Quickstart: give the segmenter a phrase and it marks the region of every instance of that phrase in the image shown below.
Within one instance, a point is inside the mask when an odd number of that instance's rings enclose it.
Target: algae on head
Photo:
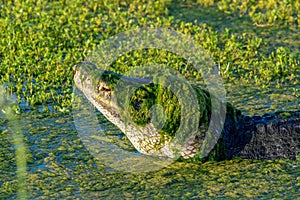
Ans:
[[[134,122],[139,126],[144,126],[152,121],[150,112],[152,108],[158,105],[163,109],[164,114],[160,113],[155,113],[157,120],[162,120],[164,125],[159,130],[163,135],[167,135],[173,138],[177,131],[182,124],[180,123],[182,119],[182,109],[188,109],[183,107],[182,102],[185,99],[178,99],[178,96],[168,87],[161,80],[160,84],[156,84],[152,83],[146,84],[140,87],[133,92],[131,96],[127,96],[126,100],[121,95],[119,99],[116,99],[117,105],[123,116],[129,120],[130,119]],[[178,88],[183,88],[187,95],[194,92],[196,93],[198,102],[192,102],[199,104],[199,108],[198,113],[200,116],[201,122],[189,122],[192,123],[200,123],[199,126],[202,124],[206,124],[209,122],[210,114],[210,108],[211,104],[208,92],[202,89],[195,85],[192,85],[192,89],[186,87],[185,89],[184,83],[178,82],[174,82],[174,84],[178,84]],[[130,94],[130,88],[127,88],[129,92],[124,92]],[[123,102],[127,100],[127,104]],[[194,90],[189,92],[189,89]],[[121,88],[126,90],[126,88]]]

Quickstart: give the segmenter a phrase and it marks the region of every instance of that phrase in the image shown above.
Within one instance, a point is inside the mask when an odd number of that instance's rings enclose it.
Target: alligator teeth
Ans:
[[[109,93],[105,93],[104,95],[107,100],[109,100],[111,96],[111,94]]]

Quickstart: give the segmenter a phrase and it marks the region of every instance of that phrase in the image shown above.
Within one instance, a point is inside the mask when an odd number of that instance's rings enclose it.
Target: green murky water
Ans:
[[[110,199],[129,198],[154,198],[159,199],[184,198],[188,199],[209,198],[260,198],[264,199],[274,197],[282,199],[297,199],[300,189],[300,160],[278,160],[274,161],[236,160],[217,162],[209,162],[199,165],[176,162],[158,171],[136,174],[114,170],[109,166],[104,165],[91,155],[79,137],[73,122],[72,114],[48,114],[22,114],[21,119],[24,123],[24,130],[25,140],[28,150],[26,159],[28,164],[26,187],[29,198],[46,199],[52,198],[67,199],[77,199],[106,198]],[[0,143],[1,161],[1,183],[1,198],[16,197],[15,190],[17,185],[14,150],[9,132],[2,130],[7,129],[7,121],[1,118],[1,139]],[[98,112],[100,123],[111,138],[118,137],[122,134]]]
[[[233,105],[242,110],[244,114],[251,115],[262,115],[268,113],[279,111],[294,110],[298,110],[300,107],[300,101],[299,94],[295,92],[295,88],[300,89],[300,85],[286,85],[282,87],[278,88],[274,85],[269,84],[267,88],[262,88],[258,86],[248,85],[242,85],[237,83],[236,85],[232,84],[229,84],[225,86],[227,90],[227,100],[233,104]]]

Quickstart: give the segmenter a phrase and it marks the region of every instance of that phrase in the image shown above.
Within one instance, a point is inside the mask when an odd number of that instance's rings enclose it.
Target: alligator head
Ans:
[[[92,104],[110,121],[118,127],[128,138],[136,149],[140,152],[147,155],[156,155],[162,157],[174,158],[180,156],[187,158],[193,157],[201,147],[207,126],[207,122],[202,124],[202,130],[185,138],[183,144],[179,145],[173,141],[174,135],[180,124],[180,117],[181,109],[178,105],[178,101],[171,92],[153,83],[152,78],[143,78],[124,76],[110,71],[100,70],[93,64],[88,62],[81,62],[74,66],[75,74],[74,80],[77,88],[81,90]],[[159,127],[150,116],[150,107],[157,103],[157,99],[160,99],[164,97],[164,102],[161,102],[162,107],[167,110],[165,123]],[[124,92],[126,85],[130,86],[135,85],[140,87],[127,100],[121,96],[116,94],[121,93],[120,88]],[[202,115],[202,119],[208,121],[209,109],[206,105],[209,104],[209,99],[205,93],[200,93],[197,98],[206,101],[201,109],[205,111],[206,115]]]

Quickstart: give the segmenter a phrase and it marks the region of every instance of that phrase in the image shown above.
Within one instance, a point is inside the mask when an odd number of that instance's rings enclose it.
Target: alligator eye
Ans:
[[[135,109],[138,110],[142,107],[141,106],[140,103],[136,103],[138,104],[135,104]]]
[[[134,106],[135,110],[140,110],[141,106],[141,104],[144,102],[141,100],[134,102]]]

